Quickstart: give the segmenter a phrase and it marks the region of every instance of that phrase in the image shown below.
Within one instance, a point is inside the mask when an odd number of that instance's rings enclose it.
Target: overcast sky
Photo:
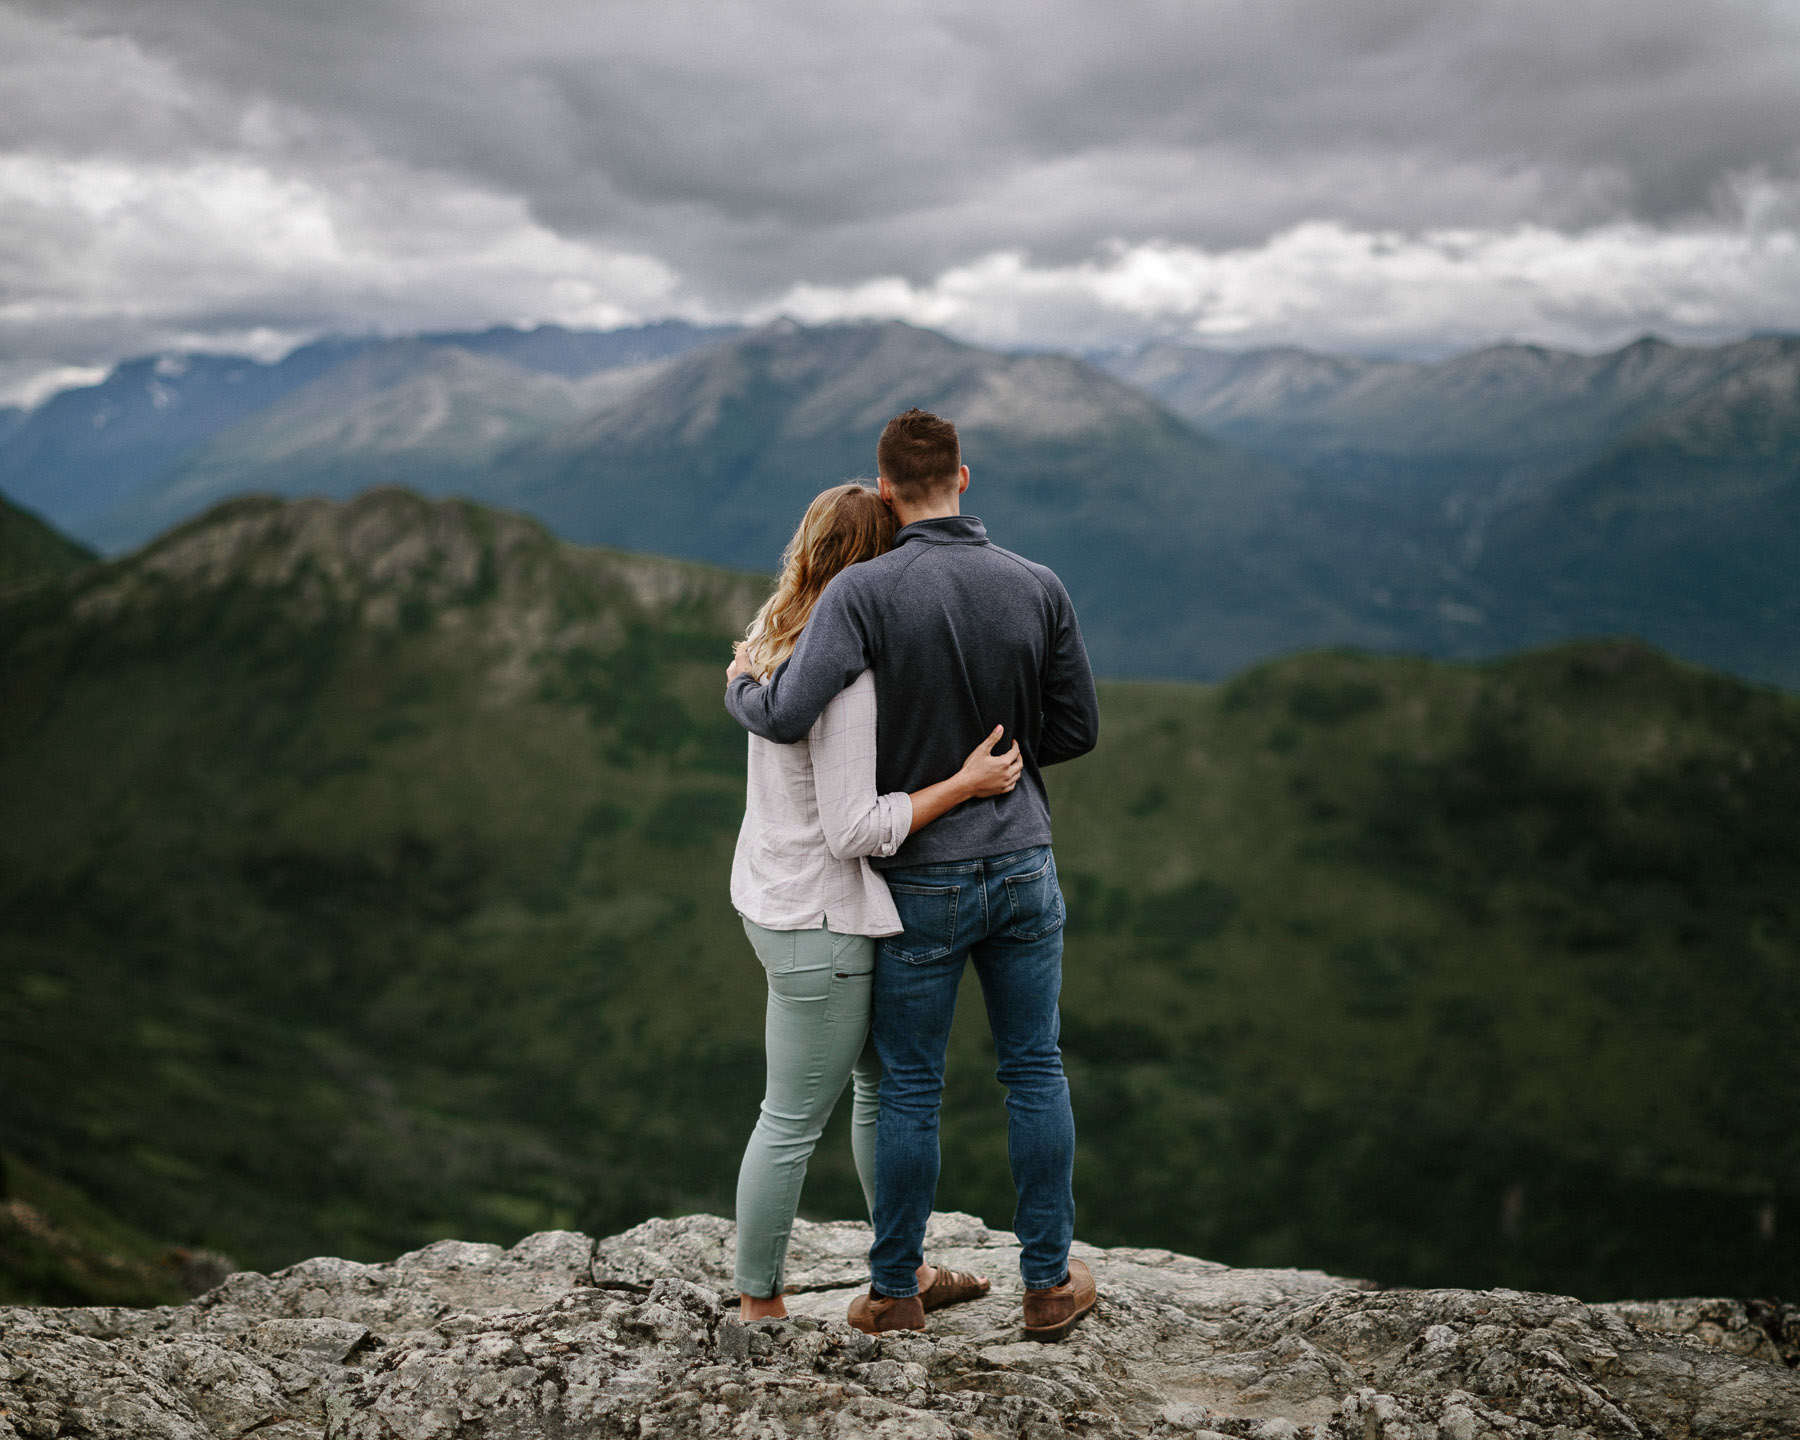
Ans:
[[[700,319],[896,315],[990,344],[1082,347],[1172,336],[1234,346],[1277,342],[1376,353],[1438,354],[1504,338],[1600,349],[1649,330],[1693,340],[1800,327],[1800,5],[1787,0],[860,0],[0,0],[0,392],[26,396],[125,355],[172,348],[250,349],[267,356],[326,330],[396,331],[546,320],[603,327],[674,314]]]

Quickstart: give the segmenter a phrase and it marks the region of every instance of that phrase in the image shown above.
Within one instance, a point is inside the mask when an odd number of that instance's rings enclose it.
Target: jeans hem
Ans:
[[[913,1298],[921,1293],[915,1279],[914,1287],[905,1291],[889,1290],[882,1287],[877,1283],[871,1281],[871,1288],[884,1297],[898,1299]]]

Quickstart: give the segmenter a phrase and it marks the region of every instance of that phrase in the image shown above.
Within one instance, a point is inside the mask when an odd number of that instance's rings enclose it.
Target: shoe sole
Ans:
[[[1097,1302],[1097,1295],[1095,1300],[1091,1300],[1087,1305],[1063,1321],[1053,1326],[1043,1327],[1025,1327],[1025,1335],[1030,1340],[1041,1343],[1055,1343],[1067,1337],[1082,1319],[1094,1309]]]
[[[882,1328],[868,1328],[853,1322],[848,1322],[854,1328],[867,1335],[876,1336],[888,1334],[924,1334],[929,1333],[928,1327],[914,1327],[897,1326]]]

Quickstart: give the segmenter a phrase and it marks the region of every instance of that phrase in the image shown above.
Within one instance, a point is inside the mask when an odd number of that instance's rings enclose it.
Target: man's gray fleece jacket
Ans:
[[[992,544],[981,521],[970,515],[917,521],[900,529],[893,551],[841,571],[825,588],[792,655],[764,685],[740,675],[727,687],[726,708],[747,730],[781,744],[803,739],[828,702],[866,668],[873,670],[877,703],[878,791],[916,791],[953,775],[983,736],[1002,723],[1023,751],[1023,778],[1009,794],[968,801],[907,839],[894,855],[872,863],[890,869],[1001,855],[1051,841],[1051,823],[1041,768],[1088,753],[1098,740],[1098,709],[1093,679],[1072,603],[1053,571]]]

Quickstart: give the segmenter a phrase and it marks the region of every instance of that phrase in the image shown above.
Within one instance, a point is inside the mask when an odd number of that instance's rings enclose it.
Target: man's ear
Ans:
[[[959,478],[958,495],[966,493],[970,483],[970,473],[969,468],[966,464],[959,467]]]
[[[877,490],[879,498],[892,509],[894,505],[894,494],[887,478],[878,474],[877,481]]]

